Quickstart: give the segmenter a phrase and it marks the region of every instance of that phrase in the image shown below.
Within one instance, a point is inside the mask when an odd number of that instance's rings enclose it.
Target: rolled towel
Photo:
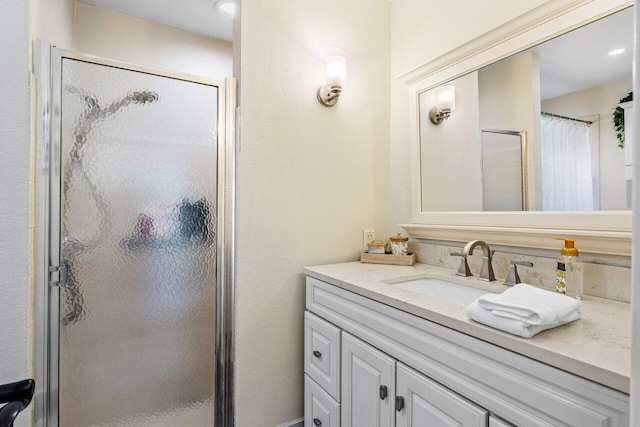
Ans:
[[[477,302],[480,307],[491,312],[495,316],[516,320],[529,325],[556,325],[575,312],[580,316],[581,304],[579,300],[556,293],[537,288],[527,284],[523,283],[516,285],[500,294],[489,294],[481,296]]]
[[[466,307],[466,313],[471,319],[497,329],[519,336],[526,338],[530,338],[542,331],[556,327],[580,319],[580,310],[573,311],[563,318],[559,319],[556,323],[543,325],[534,325],[510,318],[495,315],[489,310],[484,309],[479,305],[479,301],[475,301]]]

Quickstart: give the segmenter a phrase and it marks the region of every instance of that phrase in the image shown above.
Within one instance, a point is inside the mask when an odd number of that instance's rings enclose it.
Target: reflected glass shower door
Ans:
[[[482,154],[483,211],[527,211],[526,141],[521,132],[505,130],[481,130]]]
[[[61,62],[60,261],[67,271],[67,281],[59,290],[59,425],[64,426],[213,426],[214,412],[215,320],[218,132],[219,88],[215,85],[64,57]]]

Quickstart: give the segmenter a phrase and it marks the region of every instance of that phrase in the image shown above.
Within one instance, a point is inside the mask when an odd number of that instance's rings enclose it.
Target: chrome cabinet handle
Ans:
[[[379,391],[379,395],[381,400],[385,400],[387,398],[388,394],[388,390],[387,386],[383,385],[381,385]]]
[[[396,411],[400,412],[404,407],[404,397],[400,396],[396,396],[395,401],[395,403]]]
[[[321,352],[317,350],[314,350],[313,353],[314,357],[319,358],[322,356]]]
[[[321,420],[318,418],[314,418],[313,421],[314,425],[317,426],[321,426],[322,424]]]

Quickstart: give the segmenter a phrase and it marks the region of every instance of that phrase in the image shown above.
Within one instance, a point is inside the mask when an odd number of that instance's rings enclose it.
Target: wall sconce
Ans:
[[[218,13],[227,18],[234,18],[237,12],[237,7],[236,0],[216,0],[214,3],[214,8]]]
[[[436,106],[432,107],[429,113],[429,117],[432,123],[436,125],[441,124],[444,120],[449,118],[451,114],[451,111],[455,110],[456,106],[455,97],[455,86],[451,85],[444,85],[446,86],[441,86],[436,89]]]
[[[326,57],[326,65],[325,72],[326,76],[325,85],[320,87],[317,92],[317,99],[324,107],[331,107],[336,104],[341,93],[346,88],[347,78],[347,67],[346,58],[339,56]]]

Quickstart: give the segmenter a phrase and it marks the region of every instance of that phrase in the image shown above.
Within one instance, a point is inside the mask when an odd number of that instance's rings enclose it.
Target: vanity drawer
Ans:
[[[326,391],[330,395],[339,402],[340,399],[340,338],[341,330],[330,323],[314,315],[307,311],[305,314],[305,373]]]
[[[304,425],[311,427],[339,427],[340,413],[340,404],[336,401],[308,376],[305,373],[305,397],[304,420]]]

